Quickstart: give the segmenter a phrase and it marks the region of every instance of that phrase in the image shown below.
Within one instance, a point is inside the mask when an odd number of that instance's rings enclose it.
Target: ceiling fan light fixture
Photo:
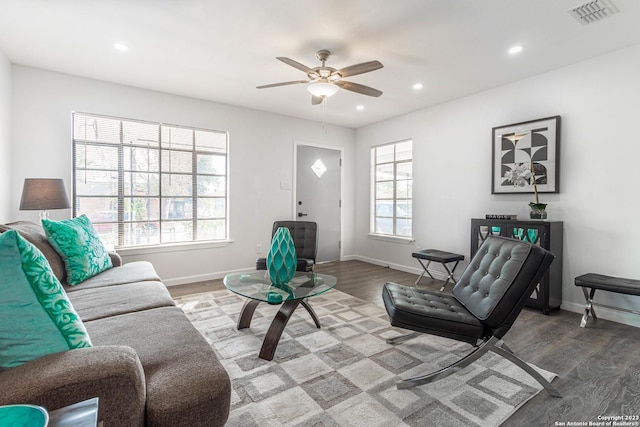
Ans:
[[[319,81],[317,82],[312,82],[307,86],[307,90],[314,96],[323,98],[333,96],[339,89],[339,87],[332,83],[324,81]]]
[[[129,47],[122,43],[116,42],[112,44],[114,49],[121,52],[127,52],[129,49]]]
[[[519,53],[523,51],[524,50],[524,46],[522,45],[513,45],[508,51],[509,54],[514,55]]]
[[[323,100],[334,95],[340,88],[349,91],[359,94],[374,97],[378,97],[382,95],[382,91],[360,84],[354,82],[341,80],[343,78],[363,74],[383,68],[383,64],[378,61],[370,61],[361,63],[338,69],[326,66],[325,63],[331,53],[327,50],[319,50],[316,55],[323,65],[319,67],[312,68],[286,57],[275,57],[279,60],[292,67],[304,72],[309,80],[303,80],[289,81],[258,86],[257,89],[261,89],[298,84],[306,84],[308,92],[312,94],[311,105],[318,105],[323,104]]]

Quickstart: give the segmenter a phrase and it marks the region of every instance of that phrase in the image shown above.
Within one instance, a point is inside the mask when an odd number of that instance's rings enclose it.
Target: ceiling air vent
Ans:
[[[594,0],[575,7],[568,11],[570,15],[580,23],[584,25],[600,21],[610,16],[619,12],[613,3],[609,0]]]

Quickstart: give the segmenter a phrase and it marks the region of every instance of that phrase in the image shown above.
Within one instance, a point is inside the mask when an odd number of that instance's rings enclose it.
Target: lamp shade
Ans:
[[[332,83],[320,81],[311,83],[307,86],[307,90],[313,95],[317,97],[329,97],[335,94],[339,89],[339,87]]]
[[[69,208],[70,205],[66,190],[62,179],[34,178],[27,178],[24,182],[22,195],[19,210],[39,210],[62,209]]]

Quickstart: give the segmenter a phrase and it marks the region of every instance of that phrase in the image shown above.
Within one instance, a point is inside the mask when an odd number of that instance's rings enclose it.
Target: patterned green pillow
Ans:
[[[76,285],[89,278],[112,267],[112,263],[107,251],[97,234],[89,219],[85,214],[75,218],[59,221],[43,219],[42,224],[50,243],[63,259],[67,275],[67,284]]]
[[[75,311],[59,281],[54,275],[46,259],[38,249],[19,235],[14,229],[0,234],[0,298],[0,368],[11,368],[46,355],[73,349],[93,346],[82,322]]]

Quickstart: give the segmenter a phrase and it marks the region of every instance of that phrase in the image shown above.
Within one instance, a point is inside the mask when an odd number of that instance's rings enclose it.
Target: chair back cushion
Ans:
[[[494,329],[506,326],[506,332],[524,306],[531,293],[546,271],[554,258],[552,254],[542,248],[523,241],[501,237],[490,236],[485,240],[472,259],[452,291],[456,299],[461,303],[488,328]]]
[[[311,259],[315,262],[317,254],[317,225],[315,222],[305,221],[276,221],[273,225],[272,235],[274,235],[278,228],[283,227],[288,228],[294,243],[297,258]]]

